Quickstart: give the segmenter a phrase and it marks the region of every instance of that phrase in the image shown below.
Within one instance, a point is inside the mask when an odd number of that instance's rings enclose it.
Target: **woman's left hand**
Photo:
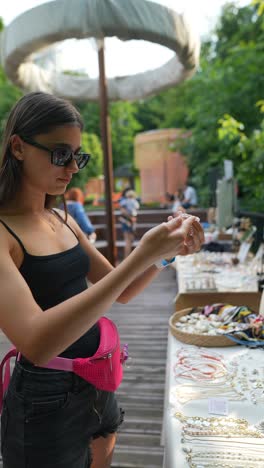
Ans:
[[[189,232],[182,250],[178,255],[182,255],[183,256],[191,254],[199,251],[201,247],[201,245],[205,242],[204,233],[203,229],[199,221],[200,221],[199,218],[195,218],[195,219]],[[191,216],[185,213],[179,212],[178,212],[175,217],[188,217]],[[169,216],[168,221],[172,220],[174,216]]]

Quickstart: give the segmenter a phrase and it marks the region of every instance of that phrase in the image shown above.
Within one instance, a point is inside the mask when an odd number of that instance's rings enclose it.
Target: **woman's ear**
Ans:
[[[23,142],[19,136],[15,134],[16,135],[12,135],[10,139],[10,147],[12,155],[18,160],[21,161],[25,160],[24,159],[24,146]]]

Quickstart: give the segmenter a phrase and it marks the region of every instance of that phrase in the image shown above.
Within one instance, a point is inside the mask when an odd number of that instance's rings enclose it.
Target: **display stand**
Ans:
[[[175,378],[173,368],[177,358],[176,353],[181,348],[189,350],[194,356],[198,349],[197,347],[185,344],[176,339],[169,330],[168,339],[165,390],[163,422],[161,443],[164,447],[164,455],[163,468],[187,468],[190,466],[186,460],[186,455],[182,448],[182,425],[174,415],[176,412],[180,412],[187,416],[192,416],[209,417],[208,406],[208,399],[193,400],[181,405],[175,396],[175,389],[179,385],[179,381]],[[229,303],[235,305],[247,305],[258,312],[262,295],[257,290],[257,281],[252,277],[250,282],[245,280],[243,288],[224,290],[223,287],[217,287],[215,291],[206,291],[204,290],[192,292],[186,290],[186,271],[190,276],[201,275],[201,267],[197,273],[194,268],[189,268],[191,264],[186,256],[186,259],[178,259],[174,266],[177,270],[179,291],[175,301],[175,309],[180,310],[188,307],[201,306],[219,302]],[[252,424],[258,424],[264,417],[264,400],[255,404],[248,398],[243,401],[228,401],[228,415],[237,418],[246,418]],[[221,354],[223,358],[229,360],[236,356],[238,360],[247,359],[248,365],[256,366],[257,365],[261,367],[261,371],[264,376],[263,349],[250,349],[240,346],[231,346],[223,348],[207,348],[209,353],[211,351]],[[221,266],[216,267],[221,270]],[[222,275],[225,274],[222,270]],[[193,385],[195,388],[195,381]]]
[[[182,405],[176,402],[173,394],[177,382],[173,373],[173,366],[175,362],[177,350],[182,347],[195,350],[196,348],[182,343],[169,333],[168,341],[167,367],[166,371],[164,411],[162,437],[162,444],[164,447],[164,457],[163,468],[185,468],[189,467],[182,449],[181,436],[181,424],[174,416],[175,412],[179,411],[188,416],[201,416],[206,417],[210,416],[208,412],[208,400],[196,400]],[[238,418],[246,418],[251,424],[255,424],[264,418],[264,403],[255,405],[248,401],[228,401],[229,411],[229,415]],[[252,363],[261,362],[263,355],[263,350],[248,350],[240,345],[228,348],[211,348],[209,349],[221,354],[226,358],[230,358],[237,354],[250,353],[252,357]]]

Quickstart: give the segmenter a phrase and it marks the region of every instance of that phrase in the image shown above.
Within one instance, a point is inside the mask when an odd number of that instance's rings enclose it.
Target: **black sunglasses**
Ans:
[[[35,147],[46,151],[50,153],[51,157],[51,163],[57,166],[66,166],[74,159],[76,162],[79,169],[84,168],[89,161],[91,157],[91,155],[87,153],[79,152],[75,154],[70,148],[64,147],[58,147],[52,150],[44,146],[29,138],[24,137],[20,137],[24,142],[29,144]]]

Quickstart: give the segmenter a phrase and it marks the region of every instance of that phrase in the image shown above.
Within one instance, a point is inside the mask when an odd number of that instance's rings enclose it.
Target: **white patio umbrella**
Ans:
[[[108,135],[107,100],[136,100],[156,93],[162,90],[176,85],[193,75],[198,65],[200,45],[199,39],[193,32],[183,15],[156,3],[145,0],[58,0],[42,4],[18,16],[3,31],[0,37],[1,62],[8,77],[17,85],[28,91],[41,90],[67,99],[83,101],[96,101],[100,98],[101,106],[101,132],[104,153],[107,209],[109,258],[114,264],[115,258],[114,251],[115,239],[111,195],[113,190],[112,169],[112,158]],[[141,39],[165,46],[174,52],[174,57],[162,66],[155,69],[129,76],[116,77],[106,80],[104,62],[104,38],[115,36],[123,40]],[[86,76],[71,76],[57,70],[46,70],[38,63],[34,62],[34,53],[55,43],[70,38],[82,39],[87,38],[94,38],[102,45],[99,49],[99,79],[91,79]]]

